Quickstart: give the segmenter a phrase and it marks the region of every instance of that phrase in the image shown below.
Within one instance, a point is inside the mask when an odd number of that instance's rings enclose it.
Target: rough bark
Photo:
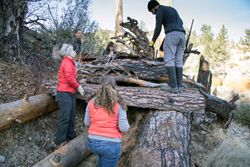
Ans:
[[[147,108],[161,110],[173,110],[178,111],[184,113],[189,113],[190,111],[195,112],[204,113],[205,105],[204,97],[199,93],[198,89],[193,89],[191,88],[187,89],[183,89],[183,93],[179,94],[175,94],[170,92],[162,91],[158,88],[133,87],[127,87],[117,86],[116,89],[118,92],[124,99],[128,107],[129,106],[134,107]],[[76,98],[79,99],[85,100],[96,91],[99,85],[91,84],[80,83],[85,90],[85,95],[81,96],[80,94],[76,94]],[[50,92],[52,96],[55,96],[56,91],[57,87],[57,82],[47,82],[46,85],[50,85]]]
[[[57,150],[52,153],[45,158],[34,165],[33,167],[54,167],[52,166],[61,167],[73,167],[77,165],[78,164],[92,152],[88,151],[87,144],[87,131],[86,129],[83,133],[65,145],[61,147]]]
[[[116,0],[115,3],[115,8],[116,12],[115,19],[116,27],[115,25],[116,31],[116,36],[122,35],[122,26],[121,28],[120,24],[123,20],[123,13],[122,0]],[[123,47],[122,45],[118,44],[116,44],[116,47],[118,51],[121,51]]]
[[[204,96],[206,100],[206,109],[204,110],[209,111],[215,113],[222,119],[224,120],[223,125],[223,126],[227,128],[233,118],[233,112],[231,110],[235,109],[237,105],[235,103],[239,98],[239,96],[237,95],[231,100],[228,102],[222,99],[218,98],[217,97],[206,94],[205,92],[200,89],[199,89],[200,91]]]
[[[139,140],[138,148],[134,154],[131,161],[131,166],[143,167],[146,166],[178,166],[187,167],[191,166],[191,156],[189,146],[190,148],[191,136],[191,126],[190,119],[183,115],[181,112],[171,111],[153,111],[149,114],[144,123]]]
[[[164,86],[169,86],[165,83],[155,83],[144,80],[139,79],[131,77],[128,77],[124,75],[118,75],[114,73],[109,73],[109,75],[113,76],[116,80],[116,82],[122,82],[135,84],[144,87],[152,87],[152,88]],[[102,76],[96,76],[92,77],[88,77],[86,80],[86,83],[99,84],[101,84],[100,83]],[[183,79],[183,83],[187,83],[193,86],[195,85],[196,87],[205,89],[206,88],[202,85],[198,83],[193,80],[189,79]],[[169,78],[167,77],[161,77],[155,80],[158,81],[163,81],[168,82],[169,80]]]
[[[9,103],[1,104],[0,107],[0,131],[9,127],[12,126],[18,125],[37,117],[55,110],[59,108],[53,97],[47,94],[39,94],[41,95],[32,96],[32,97],[21,100],[16,101]]]
[[[84,74],[86,74],[93,77],[95,76],[99,76],[99,77],[107,75],[112,75],[110,74],[115,73],[119,76],[120,75],[124,75],[124,77],[129,76],[127,77],[132,77],[135,79],[139,79],[144,80],[150,82],[156,81],[159,82],[168,82],[167,71],[167,70],[163,62],[155,61],[151,59],[137,55],[119,54],[113,61],[112,59],[112,63],[105,63],[109,60],[106,58],[98,58],[95,60],[86,64],[84,64],[82,69],[78,69]],[[190,79],[183,79],[183,82],[191,84],[192,86],[195,85],[198,87],[204,87],[204,86]],[[91,82],[89,78],[89,83],[98,83],[93,78]]]
[[[200,62],[198,75],[197,82],[200,83],[205,86],[205,89],[203,89],[206,93],[210,94],[211,90],[212,76],[212,74],[210,70],[209,69],[209,63],[205,60],[203,56],[200,57]]]

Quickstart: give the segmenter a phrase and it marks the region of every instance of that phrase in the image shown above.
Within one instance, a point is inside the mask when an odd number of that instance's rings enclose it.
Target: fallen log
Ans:
[[[118,75],[118,76],[114,73],[109,73],[109,75],[113,75],[116,80],[116,82],[123,82],[136,84],[140,86],[146,87],[150,87],[155,88],[153,87],[169,86],[165,83],[155,83],[147,81],[141,79],[137,79],[132,77],[128,77],[123,75]],[[193,80],[189,79],[183,79],[183,83],[187,83],[193,86],[195,85],[196,87],[205,89],[205,88],[202,84],[198,83]],[[99,84],[102,77],[103,76],[97,76],[95,77],[88,77],[86,81],[88,83]],[[169,81],[169,78],[167,77],[161,77],[157,79],[155,80],[157,81]]]
[[[34,167],[60,167],[73,167],[80,163],[85,158],[92,152],[88,151],[87,144],[87,134],[88,136],[87,129],[83,132],[83,133],[74,139],[69,142],[65,145],[61,147],[57,150],[52,153],[42,160],[37,163],[32,166]]]
[[[205,100],[202,94],[199,93],[198,89],[191,88],[187,89],[184,88],[182,94],[175,94],[170,92],[162,91],[158,88],[135,87],[131,87],[117,86],[116,89],[123,98],[128,106],[134,107],[154,109],[161,110],[166,110],[164,111],[173,110],[178,111],[184,113],[188,113],[191,111],[200,113],[204,113],[205,105]],[[81,96],[80,94],[76,94],[77,99],[85,100],[95,92],[100,85],[94,84],[79,83],[81,84],[85,90],[85,95]],[[52,96],[55,96],[57,88],[57,81],[51,81],[44,84],[50,86],[49,92],[50,92]]]
[[[190,152],[191,136],[191,125],[189,116],[185,116],[181,113],[175,111],[169,110],[171,111],[151,111],[148,115],[144,123],[139,140],[137,147],[133,151],[131,157],[131,162],[130,166],[144,167],[145,166],[184,166],[188,167],[191,166],[191,156]]]
[[[235,109],[237,105],[235,103],[239,98],[239,96],[237,95],[231,100],[228,103],[227,101],[214,96],[209,95],[205,93],[205,92],[200,89],[198,90],[204,95],[206,103],[206,109],[204,110],[209,111],[215,113],[223,120],[223,125],[226,129],[228,127],[230,123],[233,118],[233,113],[234,112],[230,111]]]
[[[110,75],[117,76],[115,77],[117,81],[122,81],[130,83],[134,83],[140,85],[140,86],[157,87],[164,85],[164,84],[153,83],[146,80],[165,81],[165,82],[169,81],[169,77],[162,77],[165,75],[166,71],[166,67],[164,65],[163,67],[161,63],[153,63],[156,61],[147,61],[145,60],[141,62],[143,63],[129,63],[120,65],[116,64],[98,65],[100,66],[88,64],[83,65],[83,69],[77,69],[79,70],[84,74],[88,75],[93,78],[88,78],[87,81],[89,83],[95,83],[93,84],[99,83],[100,77],[104,76],[105,75]],[[194,86],[206,89],[202,84],[198,83],[193,79],[194,80],[188,79],[183,79],[183,83],[188,83]],[[136,75],[135,78],[131,77],[132,75]],[[126,75],[121,75],[121,73],[123,73]]]
[[[233,117],[232,111],[237,105],[233,103],[239,98],[235,97],[232,101],[228,102],[222,99],[207,94],[200,89],[194,88],[184,88],[182,93],[178,94],[170,93],[172,92],[161,91],[160,88],[133,87],[129,87],[117,86],[117,90],[119,94],[123,97],[127,105],[127,106],[152,109],[168,111],[172,110],[180,112],[184,114],[190,112],[190,111],[204,114],[204,109],[211,112],[215,113],[224,120],[224,127],[228,126]],[[88,84],[79,82],[81,86],[82,85],[85,90],[85,94],[83,97],[79,94],[76,95],[76,98],[80,99],[85,100],[95,92],[99,85],[95,84]],[[53,97],[55,96],[57,87],[57,81],[46,83],[46,85],[50,85],[49,91]]]
[[[38,95],[27,98],[9,103],[1,104],[0,107],[0,131],[5,129],[9,127],[18,125],[28,121],[32,119],[55,110],[58,109],[58,106],[56,102],[55,103],[55,98],[51,96],[48,94],[42,94]]]

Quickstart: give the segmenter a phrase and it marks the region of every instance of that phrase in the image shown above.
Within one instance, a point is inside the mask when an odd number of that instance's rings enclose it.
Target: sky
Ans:
[[[250,0],[173,0],[173,6],[178,12],[180,16],[183,21],[184,28],[190,29],[193,18],[194,20],[192,31],[196,32],[198,35],[202,34],[200,30],[203,24],[210,25],[212,28],[212,32],[217,36],[224,23],[224,25],[228,31],[229,41],[239,42],[241,36],[243,39],[245,35],[245,29],[250,29]],[[91,19],[96,21],[99,25],[101,29],[115,30],[115,0],[92,0],[92,3],[89,8],[92,13]],[[123,0],[123,22],[127,22],[127,16],[137,20],[138,22],[142,21],[146,23],[146,29],[149,31],[154,30],[155,26],[155,16],[148,12],[147,5],[149,0]],[[168,0],[166,0],[164,5],[168,5]]]

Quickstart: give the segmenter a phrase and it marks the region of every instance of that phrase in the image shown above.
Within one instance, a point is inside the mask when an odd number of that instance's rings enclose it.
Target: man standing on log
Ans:
[[[82,38],[82,31],[78,29],[75,31],[75,36],[70,39],[68,43],[69,45],[70,43],[73,47],[73,50],[77,53],[82,53],[82,43],[80,39]]]
[[[161,90],[169,91],[175,93],[181,92],[182,90],[183,78],[183,60],[182,62],[185,46],[185,30],[183,27],[183,23],[178,13],[174,8],[167,6],[160,5],[156,0],[152,0],[148,2],[148,9],[151,13],[156,15],[156,26],[154,32],[154,34],[151,42],[149,46],[149,49],[154,49],[154,44],[159,35],[161,31],[162,25],[164,26],[166,36],[165,37],[163,45],[164,55],[164,60],[167,67],[167,71],[169,79],[169,83],[170,87],[164,87],[166,86],[161,87]]]

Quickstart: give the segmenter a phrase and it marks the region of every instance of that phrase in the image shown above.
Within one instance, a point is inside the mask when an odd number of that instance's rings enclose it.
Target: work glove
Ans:
[[[83,97],[85,93],[85,92],[82,86],[81,85],[78,87],[78,91]]]
[[[149,46],[149,50],[154,50],[154,46],[152,45],[154,45],[154,41],[151,41],[150,45]]]
[[[111,51],[109,55],[109,57],[112,57],[114,53],[114,51]]]

